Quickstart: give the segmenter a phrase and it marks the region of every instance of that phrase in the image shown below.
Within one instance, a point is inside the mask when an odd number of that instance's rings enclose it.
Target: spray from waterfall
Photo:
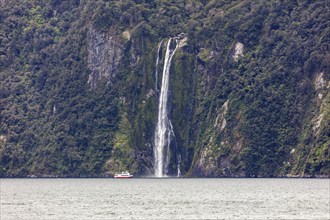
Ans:
[[[172,51],[170,47],[171,45],[172,39],[168,40],[166,49],[164,61],[162,80],[160,93],[159,100],[158,111],[158,115],[156,129],[155,133],[154,156],[154,168],[156,177],[164,177],[168,173],[168,169],[170,161],[170,149],[171,137],[174,136],[173,127],[169,119],[168,110],[168,100],[169,80],[169,76],[171,61],[178,47],[178,39],[175,39],[176,43],[175,47]],[[156,62],[158,66],[159,60],[159,52],[161,43],[158,49],[158,56]]]

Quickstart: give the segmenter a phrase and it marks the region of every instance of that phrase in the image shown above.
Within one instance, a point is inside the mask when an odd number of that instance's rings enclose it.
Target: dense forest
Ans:
[[[168,175],[175,174],[176,166],[180,167],[182,176],[195,177],[330,177],[330,2],[322,0],[158,0],[154,1],[142,0],[0,0],[0,177],[24,177],[28,176],[53,177],[94,177],[111,176],[118,171],[127,170],[136,175],[153,175],[153,150],[159,91],[165,48],[160,46],[171,38],[181,36],[183,41],[172,60],[169,83],[169,109],[175,137],[171,146],[171,152],[180,155],[180,159],[172,155]],[[159,65],[155,66],[157,55],[160,55]]]

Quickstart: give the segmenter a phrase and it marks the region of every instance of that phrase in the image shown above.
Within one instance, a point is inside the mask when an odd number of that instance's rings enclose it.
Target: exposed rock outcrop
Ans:
[[[237,62],[239,58],[244,56],[243,51],[244,53],[244,45],[242,43],[238,42],[234,45],[234,47],[232,57],[233,61],[236,62]]]
[[[111,79],[117,74],[120,63],[123,56],[123,47],[120,36],[117,35],[111,31],[107,33],[103,33],[97,30],[92,27],[90,27],[87,34],[87,38],[88,46],[87,44],[88,52],[88,66],[91,71],[87,82],[89,85],[91,90],[96,89],[100,81],[105,81],[107,84],[111,82]]]
[[[222,130],[226,127],[227,121],[226,123],[225,115],[227,114],[228,108],[228,101],[230,100],[227,100],[222,106],[215,121],[214,127],[218,129],[220,129],[220,131],[224,131]]]
[[[324,73],[322,72],[318,74],[317,75],[314,82],[315,88],[317,90],[324,88],[326,85],[326,81],[323,77]]]
[[[198,175],[207,176],[214,176],[217,169],[216,157],[215,159],[214,157],[214,153],[212,148],[211,150],[211,146],[206,146],[202,151],[200,155],[200,158],[198,162],[195,170],[201,174]],[[210,141],[211,142],[212,140],[212,136]]]
[[[312,121],[313,121],[313,128],[312,128],[315,135],[319,133],[320,128],[323,121],[327,112],[327,103],[328,95],[330,88],[330,81],[328,86],[327,87],[327,82],[324,78],[324,73],[322,72],[317,74],[315,79],[314,82],[314,87],[317,93],[316,104],[317,108],[318,106],[319,111],[314,117]]]
[[[6,141],[6,136],[4,135],[0,135],[0,142],[5,143]]]

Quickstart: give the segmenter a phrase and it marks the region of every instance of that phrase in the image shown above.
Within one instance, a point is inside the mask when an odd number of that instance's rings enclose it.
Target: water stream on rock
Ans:
[[[170,148],[171,138],[174,134],[172,125],[169,119],[168,110],[168,100],[169,80],[169,76],[171,61],[178,47],[178,41],[179,40],[175,39],[176,45],[174,49],[170,49],[172,38],[167,43],[166,51],[164,61],[162,80],[160,93],[159,100],[158,111],[158,115],[156,129],[155,133],[154,156],[154,165],[155,177],[162,177],[166,176],[168,172],[168,168],[170,161]],[[158,64],[159,58],[159,52],[161,45],[161,41],[158,51],[158,55],[156,63]]]

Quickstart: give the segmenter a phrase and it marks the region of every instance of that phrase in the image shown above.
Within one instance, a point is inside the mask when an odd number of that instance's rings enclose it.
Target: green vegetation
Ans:
[[[173,59],[170,75],[170,112],[176,138],[173,150],[181,154],[180,168],[183,174],[199,176],[247,176],[254,177],[330,175],[330,76],[330,20],[329,2],[319,0],[315,1],[189,0],[161,0],[157,1],[135,0],[113,1],[106,0],[90,1],[69,0],[65,1],[11,0],[0,4],[0,176],[50,175],[55,176],[103,176],[127,169],[136,174],[144,175],[152,172],[154,130],[157,116],[157,93],[155,89],[155,65],[158,42],[185,32],[188,37],[187,45],[179,49]],[[110,78],[94,79],[98,86],[93,91],[87,82],[92,72],[88,58],[91,43],[88,37],[92,28],[99,43],[111,39],[119,45],[123,54],[119,64],[114,65]],[[235,62],[232,57],[237,41],[244,45],[243,55]],[[111,48],[101,47],[98,55],[111,53]],[[171,172],[175,173],[176,158],[172,157]],[[163,63],[161,59],[158,69],[160,79]],[[322,79],[317,87],[317,78],[322,73]],[[164,44],[161,51],[163,59],[165,53]],[[225,102],[229,109],[224,111]]]

